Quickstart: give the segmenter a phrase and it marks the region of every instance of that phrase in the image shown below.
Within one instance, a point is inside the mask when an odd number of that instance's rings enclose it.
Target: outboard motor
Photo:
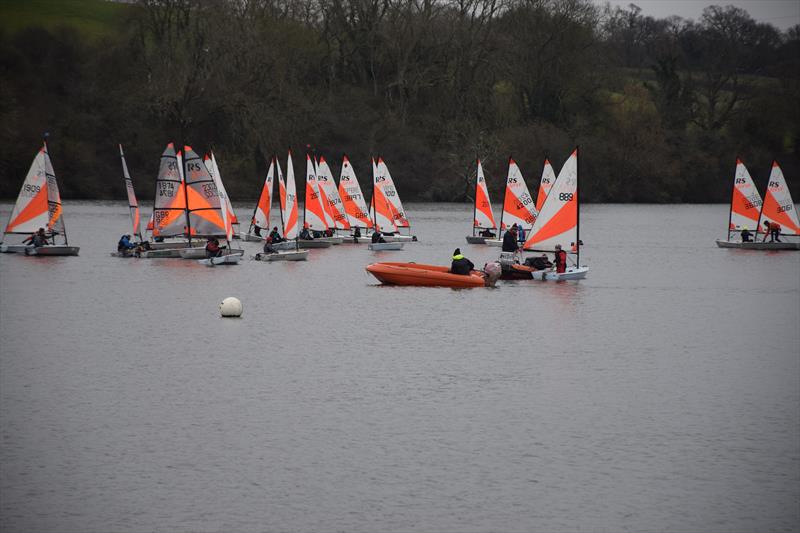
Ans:
[[[502,272],[502,268],[500,262],[491,262],[485,264],[484,269],[484,281],[486,286],[490,287],[494,287],[497,281],[500,277]]]

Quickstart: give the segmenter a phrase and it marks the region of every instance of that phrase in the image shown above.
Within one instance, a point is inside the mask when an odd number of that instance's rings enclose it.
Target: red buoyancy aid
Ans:
[[[566,268],[567,258],[567,253],[563,250],[559,250],[561,251],[556,252],[556,272],[561,273],[565,272]]]

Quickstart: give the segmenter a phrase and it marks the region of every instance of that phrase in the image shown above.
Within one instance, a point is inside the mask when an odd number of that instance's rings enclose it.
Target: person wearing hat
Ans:
[[[752,235],[749,231],[748,227],[744,226],[741,232],[741,241],[744,242],[752,242]]]
[[[454,274],[465,275],[469,275],[474,268],[474,264],[469,260],[463,256],[459,248],[456,248],[453,253],[452,261],[451,265],[450,272]]]
[[[517,237],[517,225],[515,224],[503,235],[502,250],[504,252],[516,252],[519,247]]]
[[[563,273],[566,271],[567,261],[567,254],[562,248],[560,244],[555,244],[555,256],[553,262],[557,273]]]
[[[123,254],[128,252],[136,247],[136,245],[130,241],[131,235],[129,234],[124,234],[121,238],[118,243],[118,252]]]

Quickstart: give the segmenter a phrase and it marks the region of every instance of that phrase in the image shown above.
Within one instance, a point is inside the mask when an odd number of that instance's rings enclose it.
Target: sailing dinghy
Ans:
[[[0,241],[0,252],[42,256],[76,256],[79,252],[79,247],[69,246],[62,213],[62,206],[57,181],[45,142],[35,157],[24,181],[4,232],[3,241],[7,235],[18,234],[31,236],[41,228],[45,229],[45,235],[55,243],[39,246],[21,244],[4,244]],[[55,244],[56,236],[61,236],[64,244]]]
[[[339,183],[339,193],[348,222],[353,231],[357,228],[362,237],[356,237],[354,233],[347,242],[360,243],[369,242],[369,231],[374,227],[361,189],[352,166],[346,154],[343,157],[342,166]]]
[[[187,219],[185,182],[183,168],[182,153],[176,151],[173,143],[169,143],[162,154],[158,173],[156,178],[153,211],[150,223],[148,224],[153,240],[150,244],[151,250],[142,252],[139,257],[146,258],[180,258],[179,249],[189,246],[190,242],[186,240],[187,234]]]
[[[297,240],[298,236],[298,204],[296,194],[293,166],[290,151],[287,160],[287,177],[285,181],[277,158],[273,158],[278,178],[281,222],[285,241],[278,243],[273,243],[272,247],[277,251],[272,253],[259,253],[254,256],[255,260],[272,262],[277,261],[302,261],[307,259],[308,251],[299,249]]]
[[[307,160],[306,181],[303,224],[305,228],[312,232],[320,232],[325,233],[328,229],[328,225],[326,221],[326,212],[321,200],[320,191],[318,186],[315,166],[309,154],[307,154]],[[329,247],[334,243],[323,238],[315,238],[313,239],[298,239],[300,248],[325,248]],[[291,165],[287,170],[287,183],[290,178],[289,172],[291,171],[291,180],[295,179]]]
[[[474,204],[472,236],[466,236],[467,243],[474,244],[486,244],[487,235],[477,235],[478,230],[491,233],[490,238],[495,235],[491,231],[498,229],[496,224],[480,159],[477,160],[476,182]]]
[[[532,227],[536,219],[538,212],[519,167],[513,158],[509,158],[509,164],[504,196],[503,210],[501,214],[500,225],[501,232],[506,231],[514,224],[528,232]],[[485,239],[485,244],[492,246],[502,246],[502,233],[498,239]],[[547,171],[547,166],[543,173]]]
[[[768,234],[765,230],[764,221],[781,224],[781,237],[797,237],[800,233],[800,221],[783,174],[777,161],[773,161],[767,188],[763,202],[744,164],[737,158],[730,210],[727,240],[716,240],[717,246],[723,248],[733,248],[755,250],[800,250],[800,241],[766,242]],[[745,228],[749,230],[753,228],[754,240],[749,242],[735,241],[730,238],[737,233],[741,234]]]
[[[228,247],[221,256],[201,259],[198,262],[207,266],[226,265],[238,264],[243,256],[243,250],[235,250],[230,248],[234,233],[233,226],[234,215],[229,202],[213,152],[201,164],[199,156],[187,145],[184,150],[186,155],[185,166],[186,166],[187,204],[190,228],[194,227],[199,234],[213,236],[218,227],[220,221]]]
[[[389,217],[392,222],[393,230],[385,229],[379,229],[384,235],[384,239],[388,242],[417,242],[417,237],[410,234],[410,224],[407,217],[392,177],[384,160],[379,156],[377,163],[373,162],[373,196],[370,207],[372,212],[376,211],[375,198],[376,192],[379,188],[384,200],[388,203]],[[407,229],[409,234],[401,234],[400,229]]]
[[[543,280],[571,280],[584,279],[589,271],[588,267],[580,265],[580,252],[579,215],[580,211],[578,181],[578,148],[576,148],[565,163],[545,199],[523,248],[527,251],[555,252],[555,246],[560,245],[562,250],[567,252],[568,260],[570,255],[575,255],[574,264],[566,267],[565,272],[558,273],[554,270],[536,270],[531,272],[532,279]]]
[[[131,234],[134,238],[136,243],[141,243],[144,241],[140,227],[140,213],[133,183],[127,167],[122,145],[119,143],[119,148],[124,181],[126,189],[129,206],[129,212],[131,220]],[[112,252],[111,255],[117,257],[136,257],[136,252],[132,250]]]
[[[264,241],[265,237],[254,232],[257,231],[260,233],[263,230],[269,231],[269,225],[271,204],[273,191],[273,184],[276,160],[273,156],[270,161],[270,165],[251,219],[250,225],[247,232],[241,234],[240,238],[245,241],[256,242]]]

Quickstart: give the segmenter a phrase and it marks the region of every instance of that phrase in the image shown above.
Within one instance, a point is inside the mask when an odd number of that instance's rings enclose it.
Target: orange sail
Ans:
[[[800,235],[800,221],[782,171],[777,161],[773,161],[772,168],[759,221],[759,229],[763,232],[764,222],[778,223],[781,227],[781,233],[785,235]]]
[[[317,231],[324,231],[328,229],[325,216],[325,212],[318,187],[316,181],[316,170],[309,154],[307,156],[307,162],[306,183],[304,209],[304,226]]]
[[[476,189],[475,194],[474,217],[473,228],[482,229],[496,229],[496,224],[490,201],[487,187],[480,159],[477,159]]]

